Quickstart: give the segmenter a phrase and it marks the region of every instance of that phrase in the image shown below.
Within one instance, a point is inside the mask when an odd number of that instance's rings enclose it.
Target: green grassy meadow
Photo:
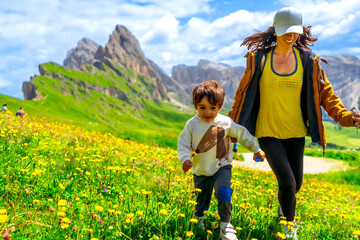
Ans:
[[[110,133],[103,133],[76,126],[35,117],[18,118],[12,115],[0,114],[0,173],[0,223],[1,235],[6,239],[88,239],[92,240],[105,239],[219,239],[219,218],[216,211],[217,205],[214,198],[205,219],[205,230],[201,230],[193,217],[193,213],[197,190],[193,188],[192,173],[183,173],[174,149],[155,146],[122,139]],[[360,205],[359,190],[348,184],[338,184],[322,179],[317,176],[306,175],[302,190],[297,194],[298,204],[296,219],[303,226],[298,232],[299,239],[357,239],[360,235]],[[232,221],[239,239],[284,239],[282,224],[286,224],[277,215],[277,185],[275,177],[271,172],[264,172],[241,168],[234,168],[232,182],[234,207]]]
[[[206,230],[199,229],[193,217],[194,203],[196,196],[191,173],[183,173],[176,154],[177,139],[186,121],[196,113],[192,108],[182,111],[166,101],[156,101],[151,98],[153,84],[143,77],[138,77],[136,82],[128,82],[105,65],[106,71],[101,71],[91,66],[86,66],[87,72],[80,72],[52,63],[41,64],[46,71],[46,75],[34,77],[34,81],[42,98],[35,101],[22,100],[0,95],[0,101],[8,103],[9,114],[0,114],[0,228],[3,239],[14,239],[219,239],[219,222],[214,199],[205,220]],[[325,122],[329,146],[324,156],[345,161],[352,168],[347,171],[305,176],[303,188],[297,195],[298,203],[297,218],[302,227],[299,233],[299,239],[357,239],[360,234],[360,200],[359,196],[360,172],[359,136],[354,128],[342,128],[335,124]],[[237,228],[238,238],[243,240],[268,239],[283,239],[282,230],[284,222],[277,215],[277,186],[275,176],[270,172],[263,172],[246,169],[234,168],[232,181],[234,210],[232,223]],[[311,144],[307,138],[305,155],[322,157],[323,153],[319,147]],[[28,114],[27,118],[19,118],[13,115],[21,105]],[[105,93],[110,89],[117,91],[118,98]],[[129,76],[133,76],[132,71],[118,67]],[[241,146],[239,152],[247,152]]]

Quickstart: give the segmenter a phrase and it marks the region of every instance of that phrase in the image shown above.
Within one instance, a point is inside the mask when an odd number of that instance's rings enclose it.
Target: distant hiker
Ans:
[[[220,235],[222,239],[237,239],[235,229],[230,223],[232,211],[232,190],[230,186],[232,164],[232,154],[230,137],[234,137],[243,145],[254,153],[254,158],[259,157],[264,161],[265,155],[254,138],[244,127],[235,123],[228,117],[218,113],[222,107],[225,95],[224,91],[216,81],[207,81],[196,85],[193,91],[193,103],[198,114],[189,120],[187,122],[178,140],[178,147],[177,151],[180,162],[181,160],[183,172],[186,172],[193,167],[194,180],[195,188],[202,190],[198,193],[197,200],[195,218],[197,218],[201,227],[203,227],[204,214],[209,208],[213,190],[215,188],[215,195],[218,200],[218,212],[221,218]],[[196,152],[192,160],[192,152]]]
[[[24,108],[20,107],[19,110],[16,111],[16,116],[24,117],[24,116],[28,114],[22,109]]]
[[[1,113],[6,113],[7,111],[7,103],[6,104],[5,102],[1,108]]]
[[[297,9],[290,7],[281,8],[275,15],[273,25],[263,32],[256,33],[246,38],[240,46],[246,46],[250,52],[245,55],[247,62],[246,70],[236,92],[234,103],[229,115],[235,122],[247,128],[249,132],[257,137],[261,148],[265,151],[269,164],[277,178],[279,190],[278,197],[280,205],[278,209],[279,215],[283,214],[289,222],[294,222],[296,203],[295,193],[300,190],[303,180],[303,161],[305,136],[310,135],[313,142],[319,143],[325,152],[326,141],[320,105],[337,122],[344,126],[360,126],[360,117],[359,112],[353,117],[351,112],[346,109],[340,100],[334,93],[332,86],[320,65],[320,60],[325,61],[309,49],[318,38],[312,35],[310,30],[311,26],[303,26],[302,15]],[[284,225],[285,236],[296,239],[297,224],[294,228]]]

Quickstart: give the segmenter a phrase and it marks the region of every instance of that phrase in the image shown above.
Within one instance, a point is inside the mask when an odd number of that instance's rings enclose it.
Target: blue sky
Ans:
[[[302,12],[305,25],[312,25],[312,33],[320,37],[312,49],[321,56],[343,54],[349,54],[360,57],[360,0],[304,0],[300,1],[286,0],[269,1],[230,0],[216,1],[210,0],[59,0],[13,0],[0,3],[0,94],[23,99],[22,83],[29,80],[31,76],[39,75],[38,65],[50,61],[62,64],[68,50],[76,47],[78,41],[84,37],[90,39],[103,46],[107,43],[109,36],[114,30],[117,23],[126,26],[138,40],[146,57],[158,64],[166,73],[171,74],[172,67],[178,64],[196,65],[201,58],[216,62],[223,62],[233,66],[244,66],[244,56],[247,49],[238,47],[244,38],[258,31],[262,31],[271,26],[275,12],[283,6],[292,6],[297,8]]]

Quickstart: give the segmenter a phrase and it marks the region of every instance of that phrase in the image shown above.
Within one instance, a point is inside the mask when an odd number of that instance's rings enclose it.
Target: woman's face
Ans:
[[[292,47],[295,43],[299,35],[298,33],[289,33],[279,36],[277,36],[277,44],[282,44],[280,45]]]

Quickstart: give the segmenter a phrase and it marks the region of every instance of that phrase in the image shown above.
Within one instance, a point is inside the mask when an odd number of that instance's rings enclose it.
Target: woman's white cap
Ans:
[[[302,19],[302,15],[300,11],[292,7],[284,7],[277,12],[274,17],[274,21],[273,26],[274,26],[276,35],[279,36],[283,35],[287,33],[297,33],[302,34],[303,32]]]

